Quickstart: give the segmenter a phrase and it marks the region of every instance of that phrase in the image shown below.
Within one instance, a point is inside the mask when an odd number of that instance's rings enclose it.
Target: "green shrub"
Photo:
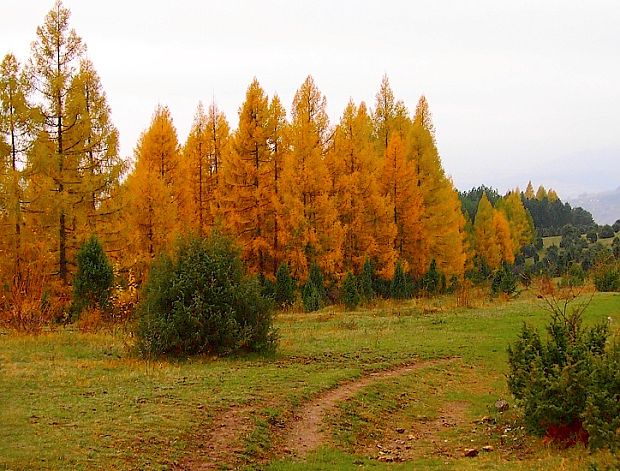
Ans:
[[[446,284],[445,275],[444,275],[438,271],[435,259],[432,259],[428,270],[426,274],[422,277],[421,284],[422,289],[429,295],[437,294],[446,290]]]
[[[375,277],[374,268],[372,262],[369,258],[366,258],[359,279],[359,293],[362,301],[366,303],[372,300],[375,296],[375,291],[373,287],[373,280]]]
[[[600,266],[594,271],[594,283],[597,290],[601,292],[612,292],[620,290],[620,270],[617,263],[608,263]]]
[[[610,349],[602,356],[595,359],[591,380],[591,385],[584,414],[584,423],[590,439],[589,444],[592,449],[608,447],[615,455],[620,449],[620,402],[620,349],[620,344],[614,343]]]
[[[302,290],[302,300],[305,312],[312,312],[321,309],[326,304],[327,296],[322,274],[320,268],[317,264],[313,263],[310,268],[309,276],[307,281]]]
[[[601,239],[612,238],[616,235],[615,234],[613,227],[609,225],[605,225],[600,228],[599,236]]]
[[[274,291],[274,297],[276,305],[280,307],[286,307],[292,305],[295,301],[295,283],[290,274],[288,264],[281,262],[276,273],[276,279]]]
[[[352,310],[358,307],[361,301],[361,298],[357,286],[357,279],[352,272],[348,272],[344,279],[342,286],[342,300],[345,305],[347,309]]]
[[[494,272],[493,278],[491,284],[491,291],[493,295],[496,295],[502,293],[509,296],[515,294],[517,287],[517,277],[514,272],[512,266],[506,262],[503,262],[501,267]]]
[[[576,298],[557,299],[553,297],[545,299],[552,312],[551,320],[547,327],[547,338],[544,342],[536,331],[525,324],[516,342],[508,348],[509,368],[508,387],[524,411],[524,421],[529,432],[570,444],[578,441],[587,442],[590,435],[590,447],[616,446],[620,427],[618,396],[620,392],[620,378],[618,367],[620,363],[620,353],[617,346],[606,353],[605,348],[609,333],[607,322],[587,328],[582,327],[582,315],[589,301],[579,303],[575,306]]]
[[[394,299],[405,299],[413,297],[413,285],[404,271],[402,265],[399,260],[396,265],[394,275],[390,287],[390,296]]]
[[[566,273],[562,278],[560,285],[562,287],[580,287],[584,285],[586,277],[586,274],[582,267],[580,263],[572,263],[570,267]]]
[[[73,296],[72,313],[74,317],[78,317],[83,310],[89,308],[98,308],[104,311],[110,308],[110,297],[114,279],[113,269],[100,243],[94,234],[79,248],[76,258],[77,266],[77,270],[73,280]]]
[[[238,252],[232,241],[215,233],[206,239],[190,236],[179,240],[173,256],[162,254],[153,264],[137,310],[138,320],[136,332],[138,351],[145,356],[168,354],[179,355],[190,355],[210,352],[227,353],[242,349],[254,351],[267,350],[275,347],[276,337],[272,324],[272,308],[270,300],[261,297],[261,288],[258,280],[247,276]]]
[[[613,255],[616,260],[620,260],[620,240],[617,236],[613,238],[612,245],[612,251]]]

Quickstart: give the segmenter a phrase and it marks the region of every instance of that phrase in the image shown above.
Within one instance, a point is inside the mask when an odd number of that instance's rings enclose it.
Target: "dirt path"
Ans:
[[[230,409],[217,416],[204,436],[200,437],[201,444],[200,451],[183,461],[177,468],[181,470],[200,470],[227,469],[226,465],[233,465],[238,461],[239,455],[243,450],[243,437],[250,433],[253,425],[252,416],[254,409],[250,406],[238,406]]]
[[[287,437],[284,443],[285,451],[299,457],[303,457],[328,441],[328,433],[322,427],[324,417],[339,403],[352,397],[362,389],[377,381],[392,378],[403,375],[415,370],[449,362],[454,359],[445,359],[441,360],[422,361],[387,370],[376,372],[358,379],[344,384],[320,394],[304,405],[294,414],[292,426],[286,428]]]

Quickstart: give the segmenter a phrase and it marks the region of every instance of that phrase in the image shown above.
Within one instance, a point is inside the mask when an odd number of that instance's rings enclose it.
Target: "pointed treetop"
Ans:
[[[414,119],[414,123],[419,123],[428,131],[434,136],[435,132],[434,127],[432,121],[432,117],[426,97],[422,95],[419,100],[417,105],[415,114]]]

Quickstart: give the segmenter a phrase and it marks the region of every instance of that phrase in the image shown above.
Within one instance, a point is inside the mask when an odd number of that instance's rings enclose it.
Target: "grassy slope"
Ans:
[[[35,338],[6,334],[0,335],[0,463],[10,469],[50,468],[55,469],[105,468],[109,469],[166,468],[197,448],[201,430],[222,410],[236,404],[257,404],[270,415],[281,415],[318,391],[367,371],[418,358],[461,357],[454,365],[424,371],[387,385],[376,385],[358,397],[342,406],[332,423],[338,428],[333,445],[309,457],[307,466],[312,469],[356,467],[360,463],[381,467],[381,463],[366,460],[364,444],[386,437],[395,419],[408,424],[422,416],[435,417],[443,400],[467,404],[463,413],[469,420],[488,414],[488,405],[507,393],[503,375],[507,372],[505,348],[512,341],[524,320],[542,327],[546,316],[537,302],[525,299],[468,309],[454,309],[450,298],[415,302],[399,306],[388,304],[347,314],[330,308],[315,314],[280,313],[277,323],[282,339],[278,354],[274,358],[252,357],[225,359],[202,358],[183,361],[146,362],[128,356],[122,333],[83,334],[67,330]],[[576,452],[544,449],[523,454],[521,462],[509,461],[510,455],[498,453],[468,461],[455,456],[442,458],[418,456],[413,463],[427,467],[477,468],[482,463],[490,469],[506,466],[521,469],[555,469],[562,460],[572,460]],[[616,294],[597,294],[587,315],[587,322],[612,316],[620,325],[620,296]],[[251,436],[247,449],[268,456],[270,441],[263,428]],[[456,430],[446,438],[454,449],[467,445],[473,439]],[[412,399],[394,408],[394,394],[412,393]],[[274,469],[299,469],[299,464],[285,461],[273,464]],[[369,436],[368,430],[378,430],[378,436]]]

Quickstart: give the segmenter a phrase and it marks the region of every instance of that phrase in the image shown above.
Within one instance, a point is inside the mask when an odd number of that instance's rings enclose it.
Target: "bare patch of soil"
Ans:
[[[200,440],[197,451],[190,457],[185,460],[176,468],[182,470],[194,470],[198,471],[218,469],[231,469],[240,462],[240,455],[244,450],[243,440],[253,429],[252,413],[254,408],[250,406],[240,406],[229,409],[218,415]]]

